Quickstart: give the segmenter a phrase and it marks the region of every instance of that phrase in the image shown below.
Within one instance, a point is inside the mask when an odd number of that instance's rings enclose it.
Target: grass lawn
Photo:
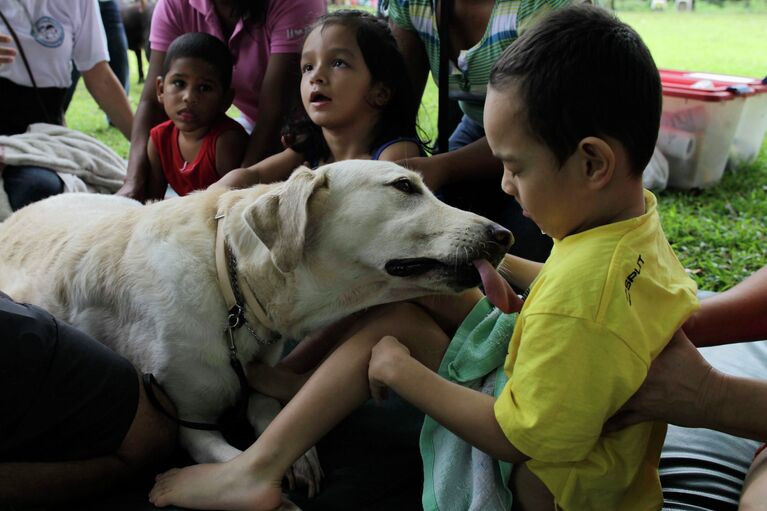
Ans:
[[[726,173],[720,184],[699,194],[677,191],[666,191],[659,195],[661,218],[668,237],[682,262],[692,273],[701,288],[719,290],[729,287],[767,263],[767,144],[763,144],[760,156],[755,163]],[[714,72],[759,77],[767,76],[767,12],[730,11],[715,8],[693,13],[663,12],[619,12],[619,16],[638,31],[648,44],[659,68]]]
[[[720,184],[697,193],[668,190],[659,194],[661,215],[666,232],[680,259],[701,288],[718,291],[728,288],[767,263],[767,142],[756,162],[725,174]],[[751,0],[751,10],[740,6],[721,8],[704,4],[694,13],[656,12],[641,10],[618,11],[619,17],[636,29],[644,38],[660,68],[714,72],[759,77],[767,76],[767,10],[765,0]],[[112,147],[121,155],[127,156],[128,143],[116,129],[107,127],[102,114],[80,83],[66,120],[70,126],[95,136]],[[435,132],[437,107],[436,90],[432,83],[424,96],[420,121],[426,132],[431,135]],[[141,88],[133,79],[131,86],[131,104],[136,107]],[[132,77],[137,76],[134,57],[131,53]]]

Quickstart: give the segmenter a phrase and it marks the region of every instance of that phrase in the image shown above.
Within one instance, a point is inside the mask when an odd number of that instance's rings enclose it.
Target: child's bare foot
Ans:
[[[194,465],[180,469],[173,469],[157,476],[155,484],[150,492],[149,499],[152,504],[159,507],[171,505],[195,509],[245,510],[252,511],[270,511],[283,508],[280,480],[259,480],[256,474],[230,462],[231,463]]]
[[[273,367],[259,361],[255,361],[248,364],[247,369],[248,384],[260,393],[274,398],[286,404],[298,391],[308,379],[311,373],[301,374],[296,373],[279,365]]]

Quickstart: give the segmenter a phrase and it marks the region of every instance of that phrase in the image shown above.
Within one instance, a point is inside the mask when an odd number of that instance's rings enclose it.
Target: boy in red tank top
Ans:
[[[232,169],[238,167],[243,157],[247,142],[247,134],[242,126],[224,114],[233,101],[233,91],[230,87],[233,63],[228,47],[216,37],[203,33],[188,33],[176,38],[168,49],[163,66],[163,75],[157,78],[157,97],[169,119],[151,129],[147,152],[150,163],[158,176],[162,175],[178,195],[183,196],[194,191],[206,188]]]

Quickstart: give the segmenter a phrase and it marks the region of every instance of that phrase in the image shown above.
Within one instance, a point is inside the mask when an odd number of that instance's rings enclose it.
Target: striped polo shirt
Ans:
[[[470,118],[481,125],[485,95],[492,66],[505,49],[515,40],[533,14],[570,4],[572,0],[496,0],[484,35],[476,45],[460,52],[457,62],[450,61],[449,85],[450,96],[458,100],[461,108]],[[436,0],[390,0],[388,15],[396,25],[406,30],[415,31],[423,42],[430,64],[432,75],[437,83],[439,74],[439,56],[440,44],[436,18]]]

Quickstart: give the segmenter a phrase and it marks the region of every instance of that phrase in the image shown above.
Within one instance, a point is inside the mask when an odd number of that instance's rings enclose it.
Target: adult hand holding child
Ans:
[[[715,352],[707,352],[708,361],[697,348],[719,344],[741,343],[767,337],[767,266],[733,288],[702,300],[700,309],[691,316],[652,363],[645,380],[637,392],[605,426],[605,432],[613,432],[640,422],[654,420],[690,428],[705,428],[744,438],[762,441],[767,440],[767,419],[762,412],[767,404],[767,380],[747,376],[761,376],[760,360],[744,359],[720,372],[712,363],[722,364],[723,357],[732,357],[742,345],[717,347]],[[751,461],[749,457],[742,462],[752,464],[741,491],[738,481],[733,491],[740,493],[740,509],[765,501],[767,492],[765,454],[764,449]],[[693,431],[701,443],[708,441],[706,448],[729,469],[735,462],[727,456],[734,451],[730,445],[724,446],[709,443],[714,439],[724,443],[724,436],[704,436]],[[695,489],[684,488],[692,497],[703,498],[709,486],[697,480]],[[690,445],[688,449],[691,455],[702,446]],[[737,367],[742,369],[741,373],[729,374]],[[742,351],[753,356],[757,352]]]
[[[3,44],[0,47],[0,65],[12,62],[16,55],[16,51],[14,47],[4,45],[12,43],[12,38],[6,34],[0,33],[0,44]]]
[[[700,353],[681,328],[675,334],[660,356],[653,363],[650,367],[647,378],[640,389],[605,426],[605,432],[616,431],[633,424],[645,421],[661,419],[684,427],[703,427],[701,413],[706,407],[705,403],[716,401],[715,395],[723,390],[722,375],[711,366]],[[715,410],[703,413],[707,416]]]

